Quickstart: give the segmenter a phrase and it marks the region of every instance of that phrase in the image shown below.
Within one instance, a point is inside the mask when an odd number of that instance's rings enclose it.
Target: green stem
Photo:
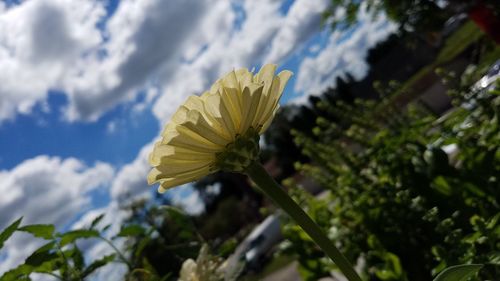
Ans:
[[[322,250],[326,253],[342,272],[349,281],[361,281],[361,279],[345,256],[339,251],[320,228],[302,209],[274,180],[257,161],[253,161],[246,170],[247,175],[251,178],[264,193],[268,196],[291,217],[292,217]]]
[[[55,243],[55,244],[64,261],[67,272],[68,270],[67,275],[68,273],[71,280],[74,275],[76,276],[79,276],[79,274],[76,274],[74,269],[69,262],[62,248],[58,242]],[[60,270],[62,274],[61,280],[65,280],[68,278],[65,278],[66,272],[63,272]]]
[[[122,253],[111,241],[106,238],[102,236],[97,237],[99,238],[105,242],[111,247],[113,248],[113,249],[117,254],[120,260],[131,270],[133,269],[133,267],[132,265],[128,260]]]

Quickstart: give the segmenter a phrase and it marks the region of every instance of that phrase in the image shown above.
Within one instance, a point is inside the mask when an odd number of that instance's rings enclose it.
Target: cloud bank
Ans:
[[[300,66],[295,87],[295,91],[301,94],[296,101],[301,102],[305,101],[309,95],[319,95],[330,86],[334,85],[335,78],[349,73],[356,79],[361,79],[368,73],[369,67],[365,60],[369,50],[371,48],[397,30],[397,25],[388,21],[387,17],[383,14],[374,19],[361,8],[358,17],[360,21],[357,26],[353,29],[342,32],[338,31],[333,32],[329,37],[327,46],[323,49],[314,57],[305,57]]]
[[[14,118],[20,114],[29,114],[36,104],[46,102],[49,90],[56,90],[68,97],[64,118],[69,121],[95,121],[108,111],[123,103],[134,103],[142,92],[151,92],[147,102],[153,102],[155,96],[160,96],[153,108],[156,115],[161,121],[171,114],[172,109],[160,110],[167,104],[179,104],[188,95],[202,91],[220,75],[235,67],[254,67],[266,62],[281,62],[298,49],[320,28],[320,14],[327,4],[327,0],[296,0],[284,14],[282,2],[273,0],[241,1],[196,1],[122,0],[114,12],[109,15],[103,1],[91,0],[46,0],[23,2],[19,5],[0,9],[0,121]]]

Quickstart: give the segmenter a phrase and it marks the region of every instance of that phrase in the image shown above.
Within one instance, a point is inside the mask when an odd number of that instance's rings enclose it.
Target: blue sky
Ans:
[[[295,72],[282,97],[282,103],[302,103],[311,95],[316,95],[332,84],[334,78],[349,72],[359,79],[366,74],[367,66],[364,60],[367,50],[396,29],[383,16],[372,21],[368,15],[360,14],[361,21],[355,28],[342,32],[321,28],[321,14],[329,0],[248,0],[244,1],[150,0],[33,0],[0,2],[0,193],[0,228],[22,215],[27,223],[55,223],[60,229],[83,225],[101,212],[116,222],[126,216],[119,208],[134,198],[149,198],[156,188],[147,186],[145,178],[149,168],[147,158],[151,145],[170,116],[189,95],[202,93],[221,75],[237,67],[258,68],[265,63],[277,63],[280,69],[288,69]],[[0,273],[20,262],[26,253],[15,250],[22,244],[27,252],[38,244],[20,235],[11,240],[0,256]],[[167,195],[190,212],[200,211],[200,201],[188,186],[168,191]],[[339,10],[337,14],[340,18],[344,12]]]
[[[159,124],[149,110],[131,116],[125,106],[119,106],[103,115],[98,122],[81,122],[69,123],[61,119],[60,112],[67,101],[61,93],[51,93],[48,97],[48,102],[51,107],[51,112],[43,112],[37,105],[30,115],[21,115],[13,121],[8,121],[0,127],[0,169],[11,169],[24,160],[42,154],[51,156],[70,157],[75,157],[88,163],[92,163],[98,160],[120,166],[133,160],[138,150],[157,135],[159,128]],[[114,129],[110,129],[109,124],[116,124]]]

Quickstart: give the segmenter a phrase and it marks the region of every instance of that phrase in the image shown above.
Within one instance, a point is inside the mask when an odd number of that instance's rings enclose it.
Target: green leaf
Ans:
[[[232,237],[233,238],[228,239],[219,247],[218,252],[218,256],[225,257],[227,257],[231,255],[235,250],[238,245],[238,241],[236,238]]]
[[[0,249],[3,247],[4,243],[17,229],[22,220],[22,217],[21,217],[6,228],[4,229],[2,233],[0,233]]]
[[[50,273],[57,269],[58,265],[57,265],[60,258],[53,250],[56,242],[51,242],[42,246],[33,252],[25,261],[25,263],[20,265],[14,269],[10,270],[0,277],[0,280],[5,281],[11,281],[30,280],[29,275],[34,272],[45,273]]]
[[[393,272],[391,270],[387,269],[383,268],[385,269],[378,269],[375,271],[375,275],[381,280],[397,280],[398,276]]]
[[[143,271],[141,271],[135,272],[142,274],[142,278],[145,280],[156,280],[159,275],[155,268],[151,263],[147,257],[143,257],[142,260],[142,266]],[[140,275],[136,275],[139,277],[140,277]]]
[[[438,176],[432,181],[431,186],[433,188],[439,192],[444,195],[449,196],[452,194],[452,189],[446,178],[442,176]]]
[[[141,256],[143,251],[147,245],[151,242],[151,238],[150,237],[146,237],[142,239],[141,240],[137,246],[134,255],[134,257],[137,258]]]
[[[35,225],[31,225],[23,226],[17,230],[27,232],[37,237],[45,239],[53,239],[53,237],[55,229],[54,225],[45,224],[33,224]]]
[[[96,260],[93,262],[83,271],[82,276],[82,277],[86,277],[87,276],[99,268],[111,262],[115,259],[116,254],[113,254],[105,256],[103,258]]]
[[[491,229],[495,228],[495,227],[500,219],[500,213],[499,213],[492,218],[488,220],[487,225],[487,229]]]
[[[104,214],[102,214],[93,219],[92,223],[91,221],[90,229],[94,229],[100,221],[104,218]]]
[[[120,237],[137,236],[144,235],[146,231],[145,230],[143,227],[137,224],[133,224],[129,225],[122,227],[120,231],[120,232],[115,236]]]
[[[150,272],[146,269],[142,268],[136,268],[130,272],[129,275],[130,276],[136,277],[139,280],[150,280],[155,281],[158,279],[156,278],[157,274],[155,273]]]
[[[457,265],[449,267],[440,273],[434,280],[435,281],[464,281],[468,279],[470,277],[476,274],[483,266],[482,264],[465,264],[461,265]]]
[[[58,258],[57,259],[53,259],[45,262],[38,266],[33,268],[32,272],[43,273],[52,273],[55,271],[59,270],[64,264],[62,260],[63,259]]]
[[[83,255],[79,248],[75,245],[74,246],[69,252],[69,255],[67,256],[71,256],[73,260],[74,264],[74,267],[79,270],[81,270],[84,268],[84,264],[85,264]]]
[[[34,267],[39,266],[46,262],[59,258],[59,257],[53,250],[56,243],[54,242],[50,242],[42,246],[35,251],[25,260],[25,264],[27,265],[34,266]]]
[[[60,234],[61,241],[60,242],[60,247],[62,247],[70,243],[72,243],[78,239],[84,239],[96,237],[99,237],[99,232],[95,230],[74,230],[66,233]]]
[[[109,225],[104,226],[101,231],[101,233],[103,233],[108,230],[111,226],[111,224],[107,224]]]
[[[33,267],[25,264],[22,264],[17,267],[6,272],[1,276],[0,275],[0,280],[5,281],[13,281],[26,280],[25,278],[30,274],[33,272]]]

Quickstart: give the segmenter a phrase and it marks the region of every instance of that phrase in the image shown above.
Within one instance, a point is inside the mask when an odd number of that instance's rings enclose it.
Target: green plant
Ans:
[[[3,274],[0,278],[1,281],[20,280],[30,280],[30,276],[34,273],[46,274],[61,280],[77,281],[86,280],[98,269],[116,263],[123,263],[128,269],[123,279],[132,281],[139,280],[157,281],[164,280],[175,280],[183,262],[187,259],[196,257],[201,246],[202,238],[198,236],[190,217],[179,210],[170,206],[154,207],[145,207],[141,202],[131,207],[134,215],[121,225],[117,234],[108,239],[110,224],[99,227],[105,215],[100,215],[93,220],[89,227],[62,232],[57,232],[54,225],[46,224],[36,224],[21,226],[21,218],[14,222],[0,233],[0,250],[3,246],[5,241],[16,232],[26,232],[31,234],[35,237],[47,240],[45,244],[36,250],[20,265]],[[86,255],[80,248],[77,242],[83,239],[93,239],[97,242],[106,244],[115,252],[86,263]]]
[[[318,107],[327,113],[317,119],[317,126],[312,130],[313,136],[298,131],[294,132],[296,142],[313,162],[296,165],[299,170],[325,188],[329,193],[320,199],[297,192],[310,214],[330,235],[352,263],[360,259],[363,273],[369,280],[428,280],[449,266],[466,263],[497,264],[500,247],[500,228],[497,223],[500,209],[500,186],[498,178],[500,171],[500,97],[469,86],[478,74],[472,71],[455,84],[452,96],[457,107],[443,117],[436,117],[419,104],[411,104],[407,108],[397,107],[387,97],[378,102],[359,100],[352,103],[321,101]],[[314,280],[327,274],[331,266],[292,223],[285,226],[285,236],[292,241],[290,250],[299,254],[299,261],[306,280]],[[486,265],[480,276],[490,279],[500,274],[498,267]]]
[[[126,260],[118,250],[116,254],[108,255],[88,263],[85,262],[84,256],[80,249],[76,244],[77,240],[83,239],[96,238],[108,241],[102,234],[93,227],[102,219],[102,215],[93,221],[90,228],[74,230],[59,233],[55,231],[55,227],[52,225],[36,224],[21,226],[22,217],[6,228],[0,235],[0,249],[4,242],[16,231],[26,232],[31,234],[35,237],[41,238],[47,240],[47,243],[34,251],[22,264],[11,270],[3,274],[0,278],[1,281],[18,280],[30,280],[31,273],[40,273],[50,275],[61,280],[83,280],[90,275],[96,270],[115,260],[126,263]]]

